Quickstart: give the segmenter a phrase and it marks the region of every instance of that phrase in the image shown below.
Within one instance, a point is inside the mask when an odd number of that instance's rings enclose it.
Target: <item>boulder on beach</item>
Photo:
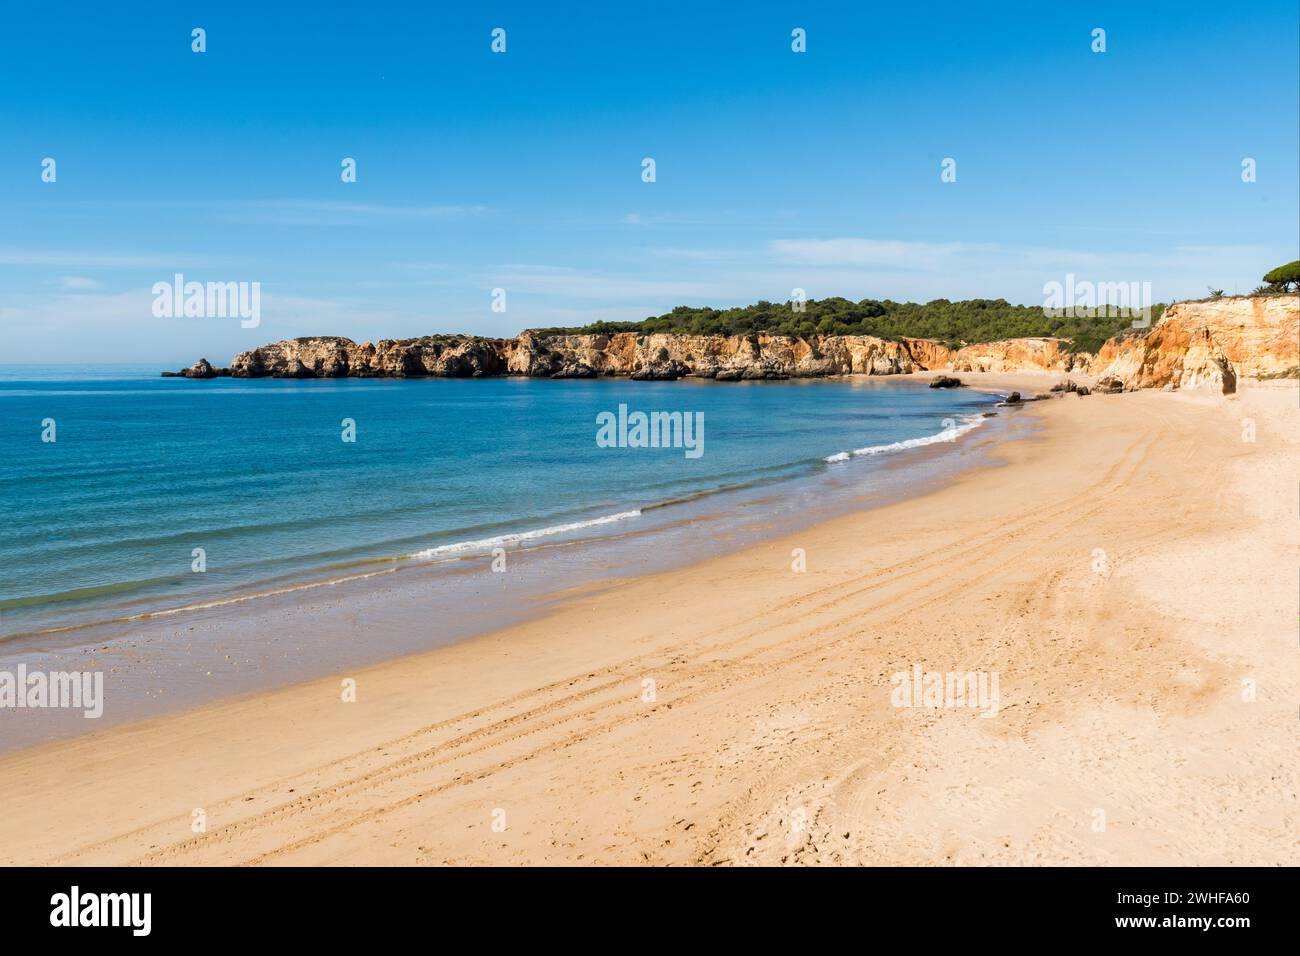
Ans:
[[[929,384],[929,388],[953,388],[962,386],[961,380],[955,377],[941,375],[932,380]]]

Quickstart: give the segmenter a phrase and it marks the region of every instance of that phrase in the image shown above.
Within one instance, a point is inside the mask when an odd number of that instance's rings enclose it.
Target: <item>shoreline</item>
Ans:
[[[575,532],[586,532],[621,520],[734,492],[762,491],[785,482],[809,478],[789,470],[844,460],[865,453],[906,451],[944,439],[944,433],[920,436],[891,446],[838,452],[823,459],[791,460],[778,465],[789,473],[703,488],[677,497],[622,502],[625,512],[584,514],[575,512],[512,517],[512,522],[481,529],[482,539],[473,538],[474,528],[461,529],[471,537],[439,542],[437,530],[406,542],[411,550],[372,551],[364,554],[287,571],[278,569],[255,580],[232,585],[227,590],[170,596],[137,593],[164,579],[116,582],[85,589],[102,592],[85,599],[77,592],[32,595],[10,602],[10,610],[22,613],[70,604],[64,622],[44,624],[38,620],[0,636],[0,653],[6,642],[47,638],[114,625],[125,625],[375,577],[434,559],[449,560],[500,544],[512,546],[529,541],[555,539],[570,544],[582,540]],[[923,383],[934,377],[931,372],[892,375],[885,382],[872,375],[843,375],[826,377],[817,384],[866,384],[885,390],[897,385]],[[105,596],[123,602],[93,607],[84,601]],[[966,392],[996,393],[999,389],[977,383]],[[1015,382],[1034,376],[993,376]],[[763,383],[759,387],[783,388],[784,384]],[[1056,380],[1051,373],[1042,373],[1045,380]]]
[[[228,606],[372,578],[394,572],[439,557],[448,563],[470,552],[485,550],[495,544],[512,544],[558,536],[563,543],[581,543],[581,539],[566,539],[565,533],[595,528],[647,512],[703,500],[718,494],[777,486],[793,479],[784,477],[730,486],[718,486],[677,498],[643,503],[632,512],[610,514],[555,526],[529,527],[503,532],[497,537],[435,545],[412,552],[362,558],[350,562],[322,565],[291,579],[277,572],[250,588],[246,585],[190,603],[171,604],[116,616],[0,634],[0,652],[7,641],[18,642],[152,620]],[[910,440],[902,447],[888,451],[912,451],[914,447],[940,443],[943,433]],[[919,381],[934,377],[932,372],[894,375],[885,387],[896,382]],[[996,395],[1006,389],[977,381],[967,390]],[[1023,388],[1033,373],[994,376]],[[841,452],[824,458],[824,463],[846,461],[862,450]],[[847,375],[828,377],[825,381],[864,379],[872,376]],[[1053,373],[1042,373],[1045,381],[1061,379]],[[537,517],[530,525],[544,522],[546,517]]]
[[[486,575],[488,553],[450,554],[435,560],[374,560],[322,578],[306,578],[269,589],[216,595],[193,605],[161,608],[148,613],[7,636],[0,644],[0,661],[25,661],[32,670],[108,670],[110,708],[96,724],[103,728],[283,686],[457,642],[543,614],[560,593],[683,566],[856,510],[878,506],[945,483],[967,468],[984,466],[1005,432],[1016,430],[1022,409],[1004,409],[991,425],[953,439],[959,443],[927,442],[851,466],[824,463],[816,473],[729,491],[716,489],[666,510],[646,506],[643,519],[509,548],[509,575]],[[0,745],[1,753],[98,730],[67,711],[18,711]],[[1048,387],[1057,375],[968,375],[969,390],[989,394]],[[871,383],[878,389],[930,381],[930,372]],[[440,608],[437,634],[424,634],[422,608]],[[714,534],[727,544],[712,544]]]
[[[1043,429],[999,448],[1011,467],[968,470],[937,491],[844,517],[679,569],[569,592],[543,615],[461,643],[355,670],[357,703],[342,703],[338,675],[0,756],[10,812],[0,824],[6,861],[104,863],[902,863],[1285,863],[1298,809],[1292,737],[1294,597],[1291,575],[1297,550],[1284,533],[1295,479],[1295,387],[1249,387],[1235,399],[1153,393],[1062,399],[1030,406]],[[911,666],[1001,673],[1002,704],[993,721],[972,712],[891,708],[890,674]],[[1269,673],[1251,704],[1240,703],[1241,680]],[[65,767],[78,767],[83,787],[54,787]],[[1259,422],[1257,443],[1240,441],[1241,417]],[[806,550],[807,572],[791,573],[791,548]],[[193,809],[206,811],[207,833],[190,831]],[[496,809],[509,819],[504,833],[491,829]],[[1094,571],[1099,547],[1109,560],[1106,574]]]

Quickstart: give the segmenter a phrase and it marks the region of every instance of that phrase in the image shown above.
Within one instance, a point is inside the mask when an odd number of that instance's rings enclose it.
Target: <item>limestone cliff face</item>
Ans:
[[[851,374],[891,374],[929,369],[947,360],[952,353],[941,345],[921,339],[892,342],[869,336],[799,337],[758,333],[749,335],[711,336],[659,333],[643,335],[632,333],[538,337],[526,332],[509,344],[507,362],[509,371],[516,374],[561,376],[582,375],[627,375],[637,378],[675,378],[687,375],[724,380],[805,377]]]
[[[448,334],[361,344],[333,335],[285,340],[238,354],[227,369],[213,369],[204,359],[180,374],[194,379],[228,375],[239,377],[472,377],[502,375],[562,378],[621,376],[650,380],[694,376],[726,381],[862,374],[883,375],[935,370],[1005,372],[1037,371],[1096,375],[1107,390],[1167,387],[1233,389],[1238,376],[1280,376],[1300,366],[1300,296],[1235,297],[1175,304],[1152,329],[1128,331],[1106,342],[1096,356],[1068,352],[1069,341],[1056,338],[1023,338],[968,345],[955,351],[934,340],[910,338],[892,341],[870,336],[791,336],[760,333],[731,336],[626,333],[542,336],[528,331],[510,340]]]
[[[951,365],[953,371],[998,372],[1036,371],[1065,372],[1075,371],[1087,372],[1092,356],[1083,352],[1071,354],[1068,350],[1070,342],[1064,339],[1044,337],[1011,339],[965,346],[956,352]]]
[[[281,341],[237,355],[228,373],[235,377],[409,377],[414,376],[469,377],[506,374],[561,378],[612,375],[646,379],[672,379],[689,375],[724,380],[776,379],[851,374],[896,374],[947,366],[954,352],[939,343],[918,338],[894,342],[868,336],[800,337],[762,334],[724,336],[618,333],[610,335],[568,335],[540,336],[528,331],[509,341],[456,335],[358,344],[342,337],[312,337]]]
[[[1266,377],[1293,374],[1300,365],[1300,295],[1267,295],[1229,297],[1176,304],[1167,309],[1160,321],[1149,330],[1128,332],[1105,342],[1092,366],[1100,381],[1128,390],[1147,388],[1210,388],[1227,394],[1235,390],[1238,377]]]
[[[659,368],[680,370],[682,374],[721,379],[813,377],[850,374],[884,375],[932,370],[983,371],[1086,371],[1093,357],[1086,353],[1069,354],[1067,340],[1050,338],[1014,339],[968,346],[956,351],[934,340],[906,338],[896,342],[869,336],[795,337],[760,333],[746,336],[709,336],[623,333],[607,336],[556,336],[540,339],[527,332],[516,339],[508,361],[511,373],[535,375],[608,374],[654,377]]]
[[[927,370],[943,368],[951,368],[956,355],[956,351],[934,340],[929,339],[907,338],[903,340],[914,363],[922,369]]]
[[[275,377],[298,378],[329,377],[411,377],[415,376],[464,377],[505,374],[501,340],[459,336],[439,336],[358,344],[347,338],[323,336],[286,340],[241,353],[231,362],[230,373],[233,377]]]
[[[657,333],[646,335],[631,333],[538,337],[526,332],[514,340],[507,366],[512,373],[534,375],[601,374],[653,378],[670,378],[688,375],[726,380],[820,376],[860,372],[882,374],[911,368],[915,365],[905,345],[868,337],[795,337],[760,334],[727,337]]]

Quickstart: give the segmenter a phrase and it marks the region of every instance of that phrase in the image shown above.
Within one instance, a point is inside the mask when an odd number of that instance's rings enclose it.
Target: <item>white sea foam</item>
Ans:
[[[259,592],[108,619],[114,622],[128,622],[160,618],[193,611],[213,609],[254,600],[351,582],[394,573],[397,566],[379,570],[345,575],[323,580],[306,582]],[[421,551],[406,557],[418,559],[427,559],[457,554],[478,549],[487,549],[641,516],[641,509],[608,515],[586,521],[569,523],[516,534],[510,534],[474,541],[459,542]],[[35,633],[46,634],[77,630],[83,625],[78,624],[39,630]]]
[[[846,461],[853,457],[875,455],[896,452],[943,442],[949,442],[983,424],[984,420],[983,416],[967,416],[962,422],[933,435],[841,452],[828,456],[824,460],[829,463],[834,463]]]
[[[427,549],[414,553],[411,557],[418,559],[428,559],[504,546],[579,530],[590,527],[612,523],[641,516],[641,509],[602,516],[589,520],[556,525],[524,532],[501,535],[489,538],[459,542]]]

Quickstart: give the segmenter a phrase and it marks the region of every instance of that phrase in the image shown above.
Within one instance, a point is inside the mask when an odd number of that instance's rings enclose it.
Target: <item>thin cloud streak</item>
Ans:
[[[227,257],[216,257],[196,256],[192,253],[141,253],[127,254],[86,250],[65,250],[35,251],[8,249],[0,249],[0,265],[27,266],[47,266],[61,268],[134,269],[159,269],[207,267],[225,264],[235,261]]]

